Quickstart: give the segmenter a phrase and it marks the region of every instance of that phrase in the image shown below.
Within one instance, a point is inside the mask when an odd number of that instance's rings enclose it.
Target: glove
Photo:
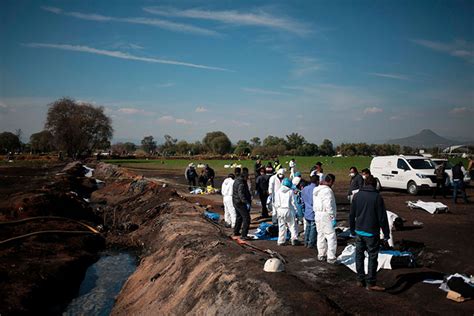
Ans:
[[[350,237],[351,238],[355,238],[356,237],[356,233],[354,232],[350,232],[349,238]]]
[[[249,211],[250,211],[251,207],[251,204],[249,203],[247,203],[246,206]]]
[[[347,200],[349,200],[350,202],[351,196],[352,195],[347,195]]]
[[[334,219],[333,218],[332,223],[333,228],[335,228],[337,224],[336,219]]]

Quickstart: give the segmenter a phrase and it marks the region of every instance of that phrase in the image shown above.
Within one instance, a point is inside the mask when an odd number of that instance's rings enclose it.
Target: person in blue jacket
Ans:
[[[301,197],[303,201],[304,205],[305,234],[304,243],[307,248],[315,248],[317,231],[316,230],[315,220],[313,206],[313,189],[319,185],[319,175],[314,175],[310,177],[310,184],[304,187],[301,193]]]

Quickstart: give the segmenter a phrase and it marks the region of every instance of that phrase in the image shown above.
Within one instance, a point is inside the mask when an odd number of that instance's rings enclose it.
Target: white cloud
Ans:
[[[208,109],[202,106],[198,106],[195,110],[195,112],[201,113],[206,112],[208,112]]]
[[[199,27],[187,24],[178,23],[165,20],[145,18],[143,17],[113,17],[92,13],[69,12],[55,7],[42,7],[43,10],[56,14],[74,17],[75,18],[99,22],[118,22],[134,24],[140,24],[158,27],[164,29],[177,32],[188,33],[209,36],[219,36],[220,34],[215,31]]]
[[[243,87],[242,90],[249,93],[259,94],[270,95],[290,95],[287,93],[280,92],[278,91],[268,90],[256,88],[249,88]]]
[[[410,80],[410,78],[408,76],[400,74],[384,73],[369,73],[369,75],[386,78],[392,79],[403,80]]]
[[[192,124],[192,122],[182,118],[179,118],[174,121],[178,124],[188,125]]]
[[[294,56],[290,58],[292,62],[293,62],[295,66],[291,73],[294,77],[301,77],[312,74],[313,73],[322,69],[323,67],[322,63],[317,59],[312,57],[304,56]]]
[[[175,86],[175,83],[171,82],[167,82],[165,83],[160,83],[155,85],[155,87],[160,88],[167,88]]]
[[[471,113],[471,112],[474,113],[474,109],[473,108],[463,107],[457,107],[455,108],[454,108],[449,112],[450,114],[459,115]]]
[[[169,60],[154,58],[146,57],[142,57],[123,52],[98,49],[86,46],[65,44],[34,43],[28,43],[23,45],[25,46],[35,48],[47,48],[64,50],[71,51],[83,52],[87,53],[107,56],[116,58],[132,60],[141,61],[151,63],[155,63],[168,64],[188,67],[204,69],[222,71],[232,71],[224,68],[203,65],[184,62]]]
[[[364,109],[364,114],[372,114],[379,113],[383,112],[383,109],[376,107],[368,107]]]
[[[247,127],[251,125],[250,123],[244,121],[240,121],[232,120],[231,123],[236,126],[239,127]]]
[[[117,110],[118,112],[129,115],[137,115],[135,114],[147,115],[154,114],[151,112],[149,112],[142,109],[132,108],[121,108]]]
[[[166,115],[159,118],[158,121],[164,123],[173,123],[185,125],[191,125],[192,123],[191,121],[181,118],[175,118],[174,116],[168,115]]]
[[[161,117],[157,120],[164,122],[170,122],[175,120],[176,119],[172,116],[166,115]]]
[[[411,41],[419,45],[439,52],[446,53],[454,57],[460,58],[465,60],[471,63],[474,63],[474,43],[463,40],[456,40],[449,43],[445,43],[434,41],[422,39],[413,39]]]
[[[232,25],[241,26],[257,26],[283,30],[289,32],[302,36],[311,33],[309,26],[288,17],[278,16],[260,10],[253,12],[241,12],[233,10],[223,11],[215,11],[196,9],[187,9],[183,10],[167,7],[145,7],[144,11],[154,14],[169,17],[177,17],[197,19],[210,20]]]

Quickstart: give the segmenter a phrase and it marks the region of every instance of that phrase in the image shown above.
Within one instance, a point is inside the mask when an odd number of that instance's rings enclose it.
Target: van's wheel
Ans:
[[[409,194],[413,195],[417,195],[418,191],[418,188],[415,182],[414,181],[410,181],[407,186],[407,190]]]
[[[378,178],[376,178],[376,190],[381,191],[382,189],[382,187]]]

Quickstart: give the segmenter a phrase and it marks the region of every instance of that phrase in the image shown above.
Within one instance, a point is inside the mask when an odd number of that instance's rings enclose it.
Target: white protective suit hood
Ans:
[[[314,212],[327,212],[335,218],[336,216],[336,205],[334,193],[330,187],[326,185],[318,185],[313,191],[313,208]]]

